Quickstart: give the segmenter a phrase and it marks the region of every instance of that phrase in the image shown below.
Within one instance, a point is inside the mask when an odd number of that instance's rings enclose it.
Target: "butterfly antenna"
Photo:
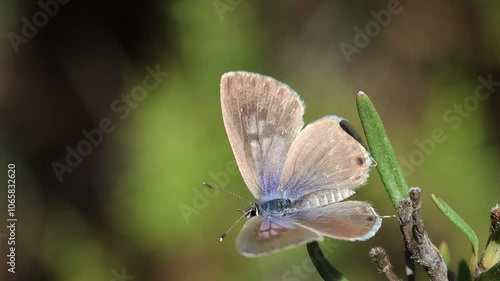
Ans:
[[[203,185],[208,188],[218,190],[234,196],[239,198],[243,200],[249,202],[247,203],[253,204],[252,202],[245,198],[229,191],[224,189],[213,186],[205,182],[204,181]]]
[[[383,219],[392,218],[396,218],[396,215],[387,215],[383,216],[379,216]]]
[[[229,233],[236,225],[241,219],[245,217],[245,214],[243,214],[227,231],[223,234],[220,237],[219,243],[220,242],[222,242]]]

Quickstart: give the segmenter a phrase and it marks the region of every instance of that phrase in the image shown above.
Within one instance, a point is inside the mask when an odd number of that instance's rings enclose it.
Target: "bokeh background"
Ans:
[[[437,244],[444,240],[449,244],[454,272],[459,259],[470,257],[470,244],[439,212],[429,197],[436,193],[449,203],[476,230],[483,248],[487,238],[490,208],[499,202],[499,103],[497,86],[480,90],[487,98],[479,99],[475,92],[482,79],[500,81],[500,35],[498,31],[500,4],[495,0],[475,1],[388,0],[372,1],[256,1],[234,0],[196,1],[24,1],[4,0],[0,5],[0,144],[2,179],[7,175],[7,163],[16,163],[17,189],[16,274],[7,273],[6,213],[7,187],[6,177],[0,189],[0,242],[0,280],[128,281],[133,280],[322,280],[310,266],[305,246],[253,260],[238,255],[234,242],[242,223],[221,244],[218,237],[240,216],[236,209],[248,206],[237,198],[204,190],[201,183],[207,181],[251,199],[237,170],[222,122],[219,97],[219,78],[226,71],[245,70],[270,75],[294,88],[306,103],[306,124],[330,113],[345,117],[361,131],[355,104],[356,92],[365,90],[378,109],[407,176],[408,184],[423,188],[423,214],[430,237]],[[331,262],[351,280],[384,280],[368,257],[369,248],[379,245],[387,248],[399,276],[404,277],[403,246],[396,219],[386,219],[377,235],[369,241],[352,243],[329,240],[321,243]],[[382,215],[395,214],[378,176],[373,169],[369,183],[356,194],[355,199],[371,201]],[[91,151],[68,167],[68,152],[89,140],[85,133],[100,129],[103,120],[115,129],[91,146]],[[164,72],[139,100],[127,100],[154,68]],[[433,141],[433,130],[444,131],[444,141]],[[67,167],[58,177],[53,167]],[[363,39],[357,28],[365,34],[367,26],[371,35]],[[428,280],[419,270],[419,280]],[[27,25],[38,22],[34,29]]]

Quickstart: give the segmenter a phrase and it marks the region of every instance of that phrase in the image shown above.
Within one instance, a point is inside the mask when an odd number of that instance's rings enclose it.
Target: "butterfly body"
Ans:
[[[221,100],[224,123],[232,149],[242,176],[248,188],[257,201],[244,214],[248,219],[237,238],[236,243],[239,252],[246,256],[253,257],[271,253],[328,237],[345,240],[365,240],[373,236],[381,224],[381,219],[369,203],[358,201],[343,201],[354,194],[355,190],[366,183],[373,160],[356,136],[351,133],[347,121],[337,116],[327,116],[316,121],[303,128],[304,103],[290,87],[270,77],[248,72],[238,71],[224,74],[221,80]]]

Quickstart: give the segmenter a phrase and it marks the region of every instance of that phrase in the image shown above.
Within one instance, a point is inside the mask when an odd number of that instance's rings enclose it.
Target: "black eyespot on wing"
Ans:
[[[359,166],[363,166],[365,163],[365,159],[362,157],[358,157],[356,158],[356,162]]]
[[[361,144],[362,146],[366,148],[366,147],[361,137],[350,123],[346,120],[341,120],[339,123],[340,127],[348,134]]]

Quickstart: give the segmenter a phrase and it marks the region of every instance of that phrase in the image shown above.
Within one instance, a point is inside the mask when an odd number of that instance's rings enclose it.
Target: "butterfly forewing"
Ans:
[[[236,240],[236,245],[239,252],[245,256],[252,257],[258,256],[271,253],[277,251],[296,246],[316,240],[322,240],[322,236],[317,233],[299,225],[297,225],[287,220],[283,220],[278,218],[268,217],[256,216],[251,218],[246,222]]]
[[[313,229],[316,232],[324,236],[344,240],[366,240],[372,237],[381,226],[381,219],[372,207],[367,202],[353,201],[346,201],[325,206],[318,208],[299,211],[291,214],[289,218],[292,221],[307,228]]]
[[[303,125],[302,117],[304,109],[303,103],[298,96],[290,87],[271,78],[263,75],[239,71],[223,74],[221,81],[221,99],[223,119],[230,143],[244,181],[255,198],[259,198],[264,194],[269,194],[275,192],[279,184],[281,174],[288,150]]]
[[[365,148],[341,127],[341,122],[347,122],[336,116],[329,116],[314,122],[304,128],[293,143],[288,154],[283,170],[280,183],[279,191],[291,198],[298,198],[308,193],[331,189],[355,189],[366,183],[370,166],[372,162],[371,158]],[[347,194],[342,199],[352,194]]]

